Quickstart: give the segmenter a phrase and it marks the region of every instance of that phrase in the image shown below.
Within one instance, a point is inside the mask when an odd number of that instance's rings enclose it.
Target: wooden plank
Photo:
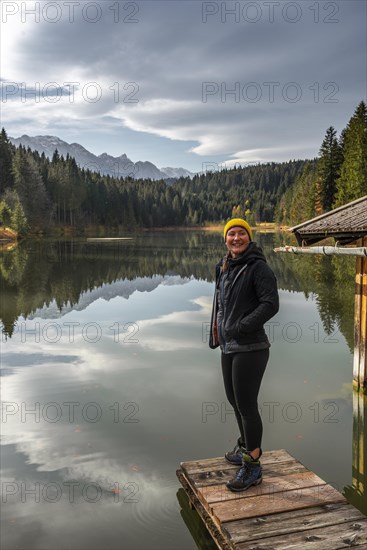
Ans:
[[[323,504],[334,502],[344,502],[345,498],[341,494],[328,484],[307,488],[303,488],[289,491],[285,490],[267,495],[252,496],[248,496],[248,490],[241,494],[242,498],[234,501],[214,503],[211,507],[211,511],[216,520],[221,523],[237,519],[253,517],[262,515],[288,511],[316,506]]]
[[[238,467],[229,464],[223,457],[182,463],[182,469],[177,472],[180,480],[196,509],[219,548],[225,550],[341,550],[352,546],[360,550],[367,550],[367,517],[346,501],[345,497],[283,450],[264,453],[262,459],[264,479],[261,485],[239,493],[233,493],[226,488],[225,481],[233,476]]]
[[[327,485],[322,479],[312,472],[308,471],[302,473],[292,474],[284,476],[265,478],[261,484],[257,486],[249,488],[245,493],[235,493],[231,491],[223,484],[203,487],[197,489],[197,493],[209,504],[217,502],[226,502],[243,498],[246,493],[246,497],[265,495],[271,495],[274,493],[295,490],[302,488]]]
[[[342,525],[334,525],[303,532],[286,534],[248,542],[239,543],[236,547],[240,550],[324,550],[337,550],[345,548],[355,547],[360,549],[359,545],[363,545],[367,543],[367,518],[354,522],[343,523]]]
[[[228,534],[228,538],[235,544],[242,542],[268,538],[278,535],[303,531],[312,529],[325,527],[329,525],[342,524],[348,522],[356,522],[366,519],[364,515],[348,503],[339,503],[337,504],[327,505],[281,513],[234,521],[223,524],[223,531]]]
[[[218,458],[208,459],[204,459],[193,461],[181,462],[180,466],[187,474],[202,473],[210,471],[233,468],[233,465],[227,462],[223,456]],[[295,460],[286,450],[282,449],[280,450],[264,452],[261,458],[262,465],[264,465],[276,462],[282,462],[293,461]]]
[[[238,468],[238,467],[228,465],[228,468],[200,473],[188,474],[188,477],[193,486],[197,487],[201,487],[220,484],[229,481],[234,475]],[[263,466],[263,477],[271,477],[283,475],[289,475],[295,473],[309,472],[308,469],[297,461],[293,459],[293,461],[277,463],[273,463]]]

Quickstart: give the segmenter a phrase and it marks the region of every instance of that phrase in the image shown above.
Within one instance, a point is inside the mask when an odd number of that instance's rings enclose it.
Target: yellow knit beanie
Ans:
[[[224,240],[226,240],[226,235],[228,231],[230,228],[240,226],[238,227],[243,227],[247,232],[249,235],[251,241],[252,239],[252,231],[249,225],[244,219],[240,218],[232,218],[232,219],[228,221],[224,228],[224,233],[223,231],[224,236]]]

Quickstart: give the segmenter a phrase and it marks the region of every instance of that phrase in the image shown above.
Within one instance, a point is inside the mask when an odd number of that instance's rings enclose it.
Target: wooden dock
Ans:
[[[285,450],[263,452],[261,460],[263,471],[263,483],[240,493],[233,493],[226,488],[225,483],[232,478],[238,467],[230,465],[224,458],[218,458],[186,462],[182,463],[177,475],[190,500],[206,526],[218,548],[225,550],[334,550],[354,547],[358,550],[367,550],[367,517],[346,501],[342,494],[300,463]]]

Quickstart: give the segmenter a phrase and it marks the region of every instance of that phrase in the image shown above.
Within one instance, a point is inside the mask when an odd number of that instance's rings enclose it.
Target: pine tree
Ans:
[[[1,201],[0,202],[0,225],[5,226],[5,227],[10,226],[11,218],[11,211],[7,203],[3,200]]]
[[[280,200],[276,213],[276,222],[288,225],[295,225],[315,216],[315,163],[312,161],[306,161],[302,174],[295,182],[293,186],[289,188]]]
[[[8,188],[12,188],[14,184],[14,178],[12,172],[12,147],[8,139],[6,132],[3,127],[0,136],[0,195]]]
[[[23,236],[29,231],[29,225],[22,206],[19,200],[16,204],[11,216],[10,224],[11,228],[17,231],[18,235]]]
[[[47,223],[47,214],[50,210],[50,207],[45,188],[36,163],[32,156],[23,150],[20,146],[17,150],[13,160],[13,171],[15,184],[15,188],[18,194],[21,205],[30,224],[44,227]]]
[[[318,190],[320,197],[321,206],[324,212],[331,210],[335,197],[337,180],[340,174],[340,169],[342,161],[342,155],[340,146],[336,136],[336,131],[334,127],[330,126],[327,131],[319,152],[320,158],[318,164],[317,174],[318,178]]]
[[[348,124],[343,135],[343,162],[340,171],[340,177],[337,181],[337,193],[335,202],[335,206],[340,206],[363,196],[367,194],[367,111],[366,104],[362,101],[358,106],[354,114]]]

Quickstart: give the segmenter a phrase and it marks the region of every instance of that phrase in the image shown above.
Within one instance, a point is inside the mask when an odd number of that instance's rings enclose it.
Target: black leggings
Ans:
[[[257,399],[261,383],[269,357],[269,349],[263,350],[231,354],[222,354],[221,359],[222,368],[225,390],[227,398],[234,409],[241,436],[241,440],[247,450],[251,451],[257,448],[261,448],[261,444],[263,428],[261,417],[259,413]]]

